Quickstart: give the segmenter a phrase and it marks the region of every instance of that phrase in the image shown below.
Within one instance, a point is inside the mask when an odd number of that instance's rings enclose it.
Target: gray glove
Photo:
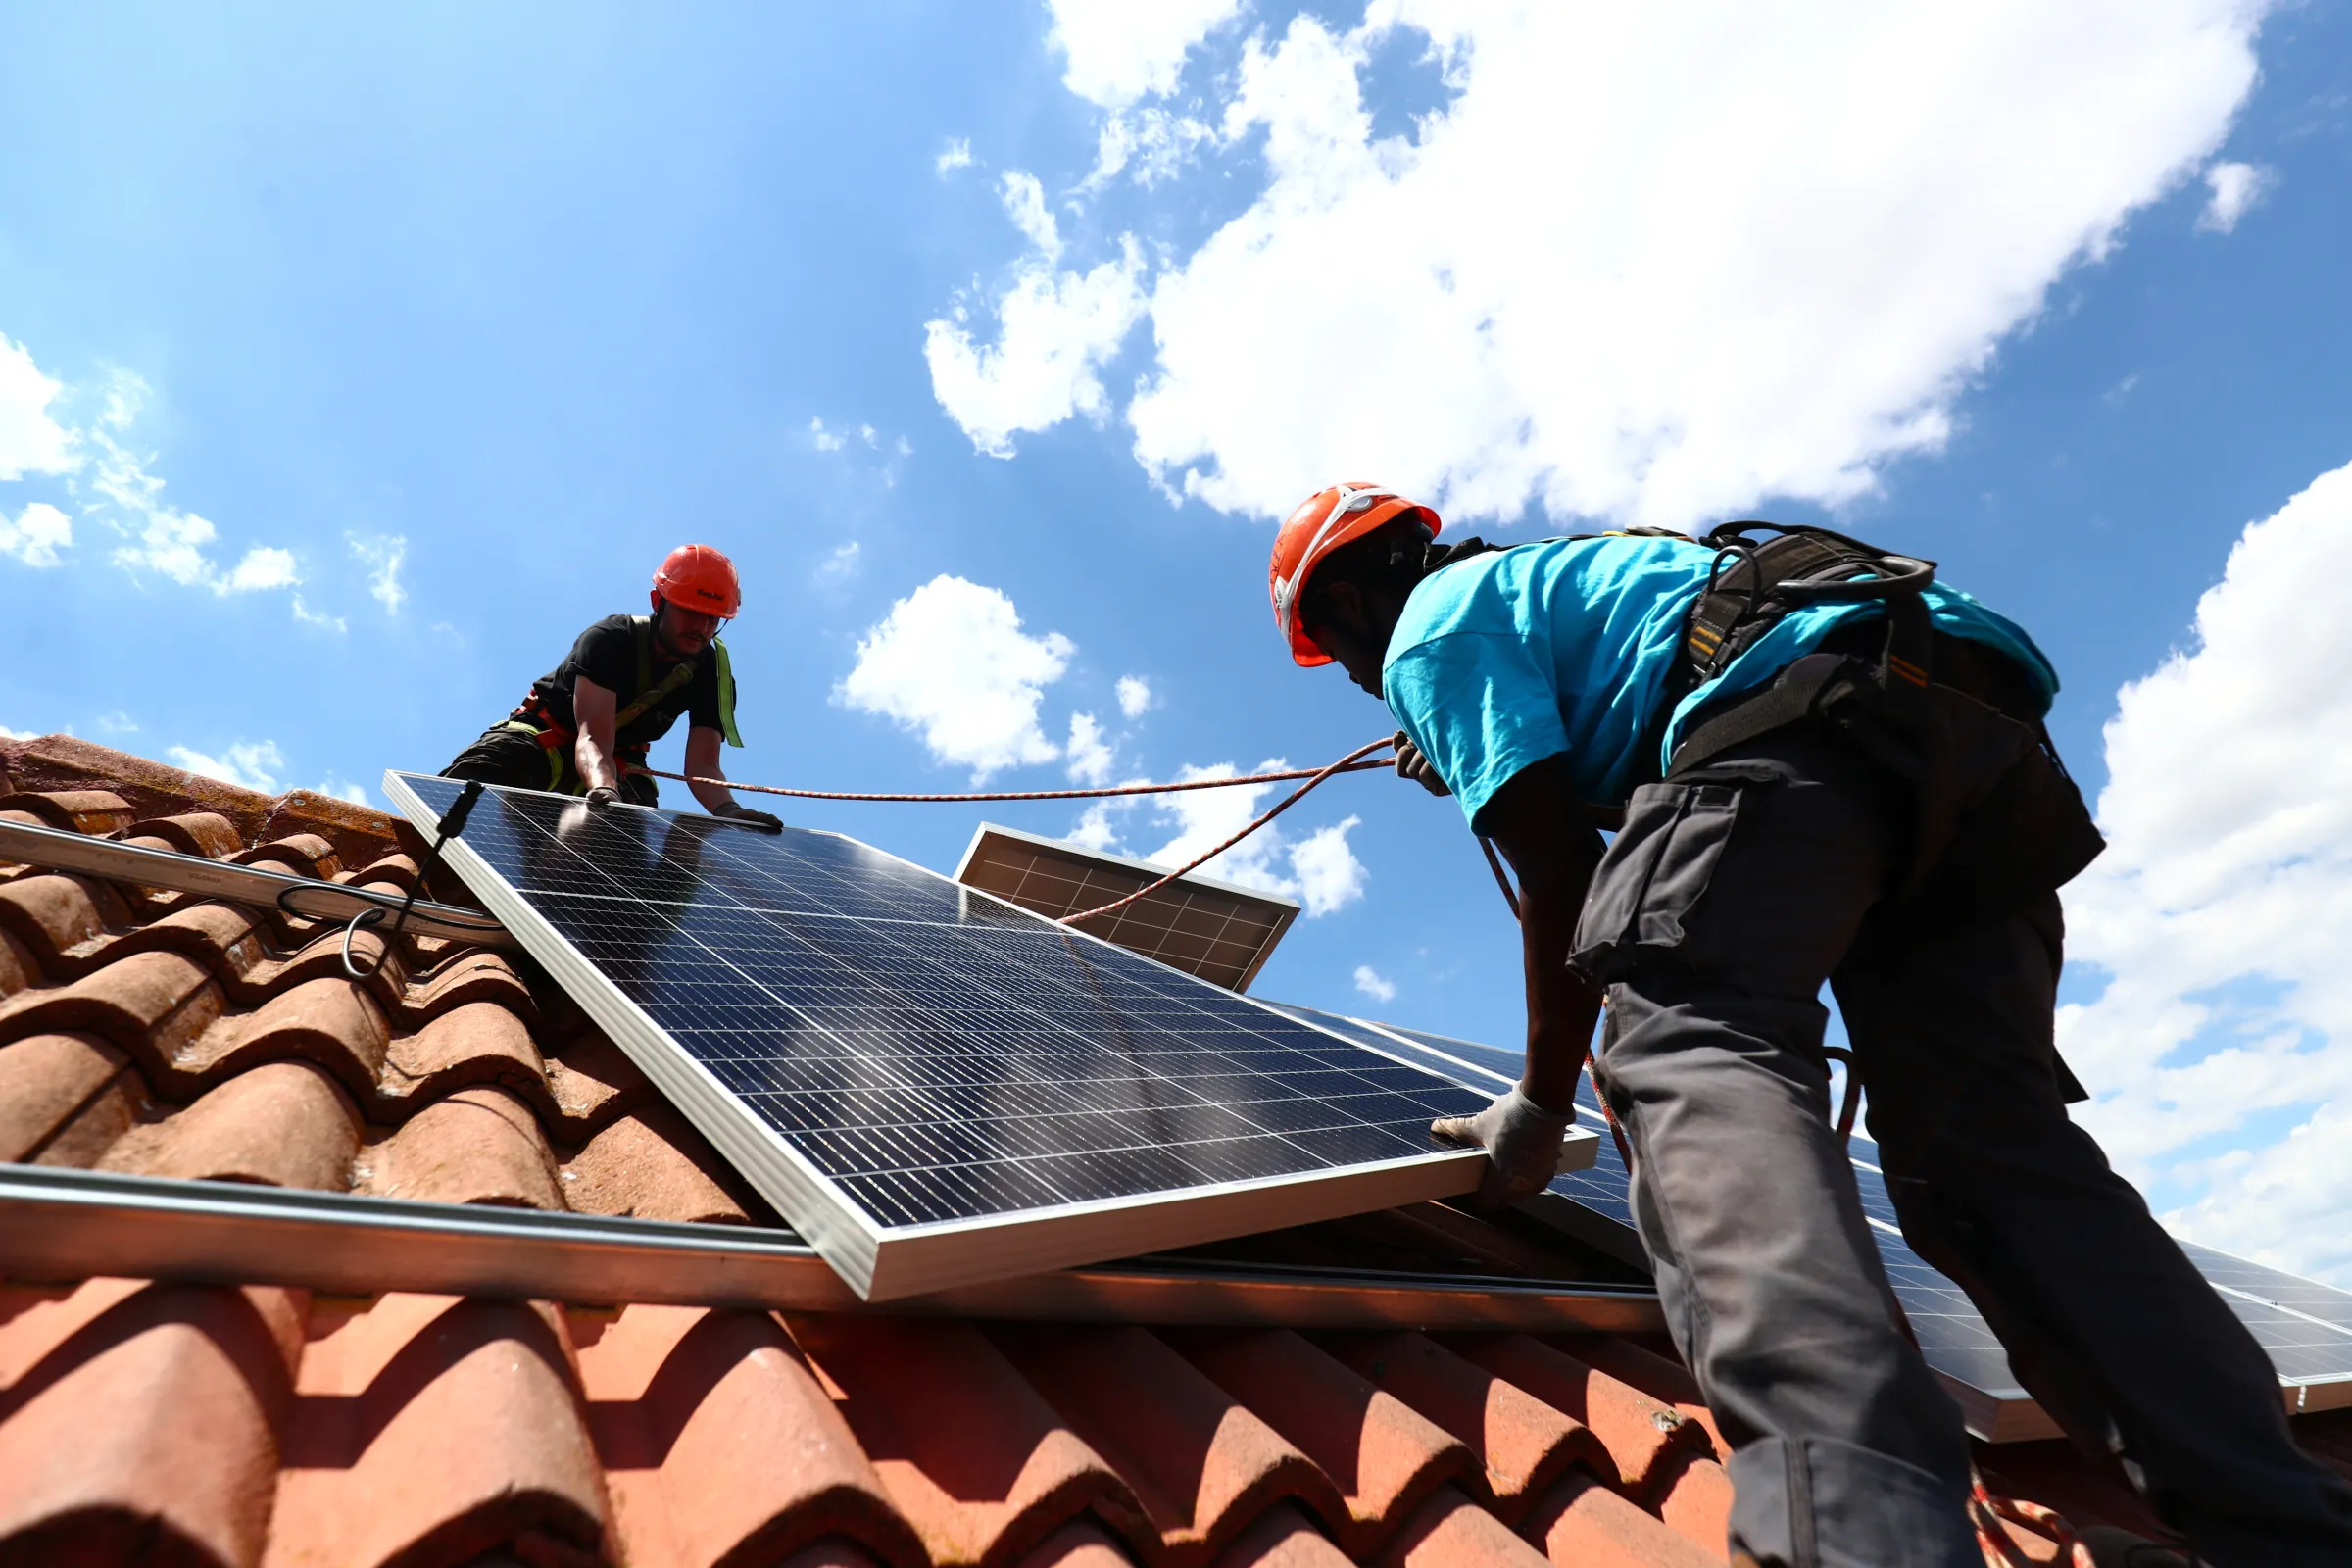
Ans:
[[[713,809],[711,814],[769,832],[780,832],[783,824],[778,817],[768,812],[745,807],[738,803],[728,802]]]
[[[592,787],[585,792],[585,802],[592,809],[600,809],[617,804],[620,800],[619,792],[615,788],[604,786]]]
[[[1395,770],[1399,777],[1413,780],[1434,796],[1445,797],[1450,794],[1449,788],[1421,751],[1399,729],[1393,739]]]
[[[1528,1199],[1544,1189],[1558,1172],[1563,1136],[1573,1116],[1543,1109],[1515,1086],[1475,1116],[1439,1119],[1432,1124],[1432,1135],[1444,1143],[1485,1148],[1490,1163],[1476,1200],[1481,1207],[1499,1207]]]

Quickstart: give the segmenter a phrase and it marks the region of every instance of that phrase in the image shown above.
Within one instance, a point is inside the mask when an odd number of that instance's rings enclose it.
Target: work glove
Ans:
[[[1475,1116],[1439,1119],[1432,1124],[1432,1135],[1444,1143],[1486,1149],[1490,1165],[1476,1199],[1480,1207],[1500,1207],[1523,1200],[1542,1191],[1558,1172],[1563,1136],[1573,1116],[1543,1109],[1515,1086]]]
[[[714,808],[710,814],[769,832],[780,832],[783,824],[778,817],[768,812],[745,807],[738,803],[728,802]]]
[[[620,799],[619,791],[615,788],[605,786],[596,786],[585,791],[585,802],[593,809],[601,809],[618,803]]]
[[[1393,739],[1395,770],[1398,776],[1416,782],[1434,796],[1445,797],[1450,794],[1449,788],[1419,749],[1399,729]]]

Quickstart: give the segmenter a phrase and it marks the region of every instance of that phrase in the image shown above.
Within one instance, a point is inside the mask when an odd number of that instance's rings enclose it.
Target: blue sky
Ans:
[[[2352,914],[2340,818],[2352,768],[2325,740],[2352,632],[2319,579],[2352,561],[2352,496],[2306,488],[2352,462],[2352,7],[2096,6],[1720,15],[1670,33],[1560,8],[1093,3],[978,6],[405,8],[379,14],[120,6],[0,8],[0,727],[74,734],[282,787],[375,788],[384,767],[434,769],[510,706],[590,618],[636,607],[663,550],[702,538],[741,564],[742,778],[842,789],[1022,788],[1330,758],[1389,727],[1341,678],[1288,665],[1262,597],[1270,519],[1317,484],[1361,475],[1419,489],[1464,530],[1514,539],[1602,521],[1820,516],[1919,553],[2034,632],[2067,680],[2054,729],[2086,786],[2106,786],[2120,691],[2158,672],[2120,733],[2112,866],[2078,908],[2069,1047],[2103,1097],[2091,1119],[2178,1223],[2219,1244],[2342,1277],[2352,1168],[2313,1151],[2351,1143],[2352,1010],[2330,980]],[[1373,776],[1335,782],[1239,871],[1309,900],[1260,991],[1508,1045],[1520,1032],[1514,936],[1472,842],[1447,804]],[[817,808],[789,814],[951,868],[978,816],[970,808]],[[1214,809],[1176,821],[1144,807],[1084,829],[1140,855],[1215,833]],[[987,813],[1049,834],[1080,828],[1073,807]],[[2239,748],[2262,760],[2257,786],[2212,764]],[[2314,638],[2274,662],[2257,644],[2290,626]]]

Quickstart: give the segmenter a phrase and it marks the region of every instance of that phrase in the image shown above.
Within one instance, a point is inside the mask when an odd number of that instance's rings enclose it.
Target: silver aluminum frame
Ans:
[[[750,1183],[783,1213],[863,1300],[882,1301],[1350,1215],[1472,1192],[1483,1175],[1483,1150],[1449,1150],[1345,1168],[906,1227],[883,1227],[778,1133],[746,1112],[737,1098],[550,924],[496,869],[459,836],[444,847],[443,858],[522,945]],[[400,774],[387,770],[382,783],[389,800],[421,826],[438,819]],[[992,894],[950,882],[963,898],[979,898],[1139,961],[1157,962],[1082,932],[1059,926]],[[1598,1143],[1591,1132],[1571,1130],[1563,1140],[1563,1169],[1590,1166]],[[889,856],[930,877],[939,874]],[[654,809],[617,804],[605,809]]]
[[[872,1311],[810,1248],[789,1230],[674,1223],[0,1164],[0,1269],[13,1283],[71,1283],[101,1275],[229,1285],[281,1285],[354,1296],[391,1291],[560,1300],[582,1304],[669,1303],[799,1312]],[[1243,1267],[1145,1258],[958,1289],[892,1303],[888,1311],[922,1315],[1171,1325],[1655,1333],[1664,1328],[1655,1294],[1638,1287],[1340,1269]]]
[[[346,920],[368,909],[393,910],[399,902],[353,887],[260,866],[237,864],[49,827],[0,819],[0,858],[142,887],[163,889],[254,906],[286,909],[317,920]],[[410,906],[404,932],[478,946],[513,949],[518,946],[505,929],[482,923],[489,917],[475,911],[419,898]]]

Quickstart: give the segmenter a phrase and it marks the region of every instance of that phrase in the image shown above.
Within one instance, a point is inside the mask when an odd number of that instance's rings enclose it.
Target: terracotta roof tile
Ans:
[[[668,1221],[740,1224],[752,1221],[751,1201],[736,1191],[738,1180],[686,1127],[676,1113],[664,1105],[652,1105],[598,1132],[562,1170],[563,1192],[569,1207],[579,1212]]]
[[[1447,1343],[1464,1358],[1570,1417],[1591,1432],[1605,1452],[1606,1462],[1589,1467],[1630,1497],[1646,1498],[1656,1488],[1671,1456],[1694,1447],[1705,1451],[1710,1445],[1703,1430],[1688,1422],[1677,1409],[1581,1361],[1565,1351],[1524,1335],[1451,1337]],[[1577,1342],[1579,1348],[1590,1349],[1590,1342]]]
[[[467,1562],[640,1568],[1334,1568],[1346,1558],[1436,1568],[1500,1563],[1684,1568],[1721,1562],[1730,1492],[1711,1419],[1680,1363],[1630,1338],[1007,1325],[914,1317],[764,1314],[695,1306],[564,1306],[394,1294],[370,1299],[102,1280],[0,1286],[0,1561],[193,1562],[212,1568],[434,1568]],[[447,942],[364,935],[354,949],[383,969],[364,983],[343,974],[340,925],[24,867],[0,867],[0,1159],[696,1222],[768,1221],[768,1212],[568,999],[506,956]],[[0,744],[0,812],[172,849],[404,890],[416,882],[417,837],[385,815],[302,792],[273,800],[66,738]],[[2119,1479],[2091,1472],[2053,1444],[1984,1451],[1994,1484],[2092,1522],[2152,1526]],[[1544,1250],[1460,1213],[1425,1206],[1357,1226],[1392,1249],[1510,1274],[1543,1266]],[[2352,1469],[2352,1419],[2300,1422],[2331,1461]]]
[[[559,1210],[566,1207],[547,1137],[527,1104],[503,1089],[475,1085],[423,1107],[401,1128],[364,1151],[358,1190],[373,1196],[460,1203],[484,1203]]]
[[[1010,1564],[1077,1515],[1092,1510],[1134,1540],[1156,1537],[1130,1485],[1064,1421],[975,1326],[957,1321],[798,1315],[788,1320],[793,1336],[833,1386],[843,1414],[885,1484],[897,1508],[916,1531],[937,1568]]]
[[[1560,1568],[1718,1568],[1726,1559],[1721,1544],[1707,1550],[1669,1530],[1662,1522],[1582,1472],[1571,1470],[1541,1499],[1521,1526],[1527,1538],[1540,1544],[1546,1558]]]
[[[266,1317],[288,1317],[287,1294],[161,1286],[96,1293],[98,1310],[16,1376],[0,1408],[0,1557],[19,1562],[181,1561],[249,1565],[261,1555],[279,1465],[275,1432],[288,1400],[286,1348]]]
[[[1152,1560],[1176,1568],[1203,1564],[1277,1499],[1298,1497],[1326,1517],[1342,1517],[1343,1502],[1330,1480],[1308,1457],[1149,1331],[1139,1327],[1077,1327],[1056,1325],[1001,1330],[992,1336],[1022,1373],[1088,1443],[1127,1479],[1158,1538]]]
[[[588,1557],[603,1550],[607,1521],[603,1485],[563,1336],[564,1314],[514,1303],[392,1295],[326,1327],[303,1358],[264,1562],[287,1568],[324,1563],[368,1568],[394,1561],[457,1563],[523,1540]]]
[[[22,1161],[34,1156],[116,1078],[125,1062],[122,1054],[112,1046],[86,1035],[54,1033],[30,1036],[0,1049],[0,1160]]]
[[[772,1562],[828,1537],[855,1543],[860,1556],[896,1568],[925,1568],[923,1545],[894,1507],[878,1474],[798,1348],[770,1315],[640,1304],[584,1324],[573,1314],[591,1425],[605,1471],[623,1555],[635,1568],[706,1568],[724,1562]]]
[[[1418,1333],[1326,1336],[1325,1345],[1355,1370],[1450,1433],[1478,1457],[1484,1469],[1484,1497],[1507,1523],[1516,1523],[1539,1494],[1571,1463],[1597,1473],[1613,1467],[1608,1450],[1582,1421]]]
[[[1216,1560],[1216,1568],[1343,1568],[1350,1560],[1297,1507],[1286,1502],[1265,1510],[1226,1547]]]
[[[1176,1340],[1177,1348],[1197,1366],[1304,1452],[1331,1478],[1345,1501],[1347,1517],[1328,1521],[1352,1556],[1366,1556],[1387,1541],[1428,1494],[1450,1480],[1478,1478],[1481,1467],[1470,1449],[1425,1416],[1291,1330],[1191,1332]]]
[[[1499,1518],[1476,1505],[1471,1498],[1452,1486],[1439,1487],[1406,1522],[1378,1561],[1396,1568],[1546,1568],[1545,1555],[1513,1534]]]
[[[320,1191],[347,1191],[361,1133],[359,1115],[335,1081],[308,1062],[282,1061],[266,1064],[230,1079],[164,1121],[129,1131],[108,1150],[101,1167],[142,1175],[235,1181]]]

